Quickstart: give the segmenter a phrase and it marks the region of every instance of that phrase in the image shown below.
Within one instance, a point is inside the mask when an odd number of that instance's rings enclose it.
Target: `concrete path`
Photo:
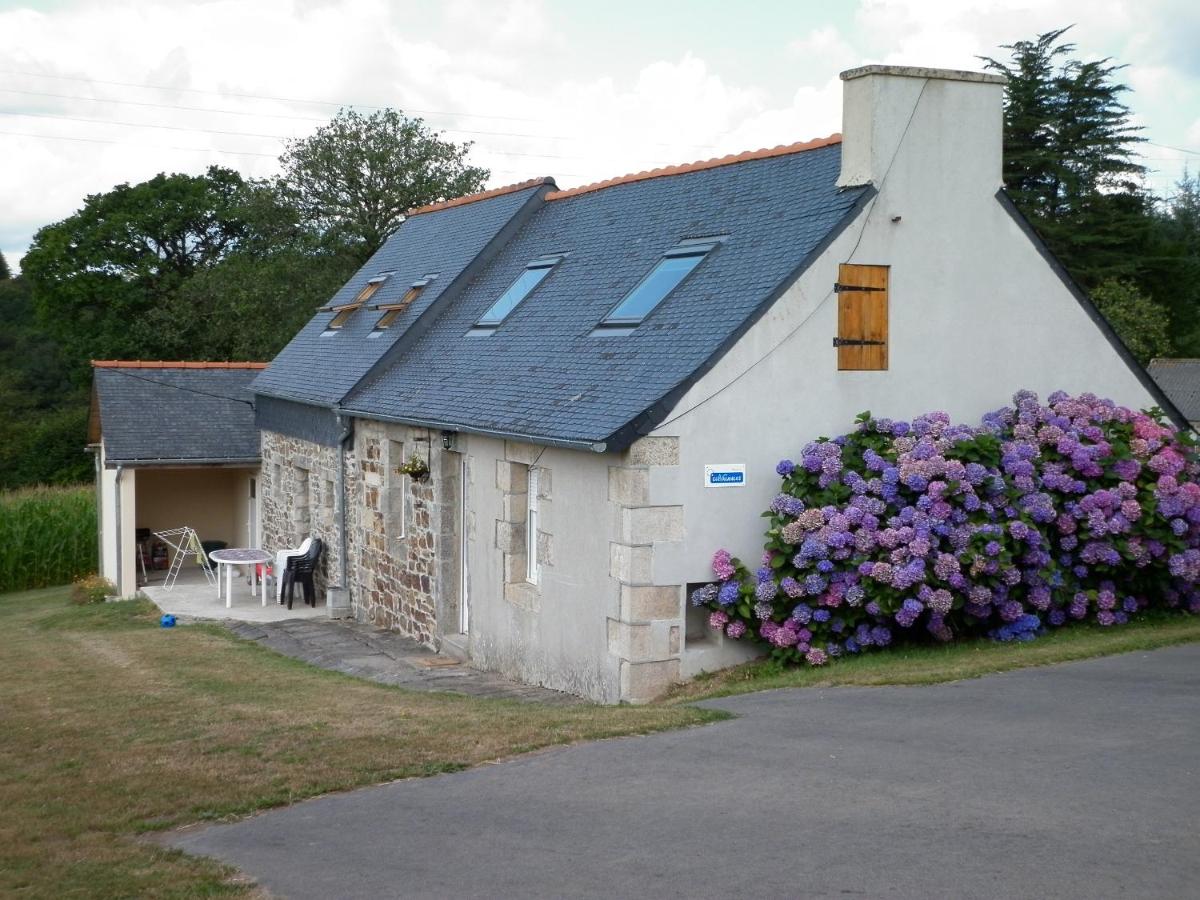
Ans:
[[[1176,898],[1200,896],[1197,824],[1200,819],[1200,645],[997,675],[934,687],[776,691],[714,702],[741,718],[698,729],[563,748],[451,775],[405,781],[317,799],[240,822],[175,834],[172,845],[238,865],[273,893],[288,898],[623,898],[627,897]]]
[[[539,687],[512,682],[499,675],[474,669],[450,657],[438,654],[416,642],[392,632],[348,620],[294,619],[267,623],[228,621],[224,623],[234,634],[315,666],[374,681],[413,690],[454,692],[479,697],[508,699],[554,705],[573,705],[586,702],[575,696]]]

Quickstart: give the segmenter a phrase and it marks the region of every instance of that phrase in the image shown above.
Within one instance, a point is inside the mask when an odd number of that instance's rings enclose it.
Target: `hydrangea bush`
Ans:
[[[896,637],[919,636],[938,641],[985,634],[1002,641],[1029,641],[1048,628],[1085,620],[1108,626],[1122,624],[1140,610],[1153,606],[1200,612],[1200,465],[1191,434],[1178,432],[1159,415],[1136,412],[1090,395],[1052,394],[1044,406],[1032,392],[1021,391],[1010,406],[984,416],[981,426],[954,425],[944,412],[932,412],[908,422],[860,416],[852,433],[807,444],[799,462],[779,462],[782,490],[771,503],[765,552],[755,573],[722,549],[713,556],[715,582],[693,592],[691,603],[711,608],[709,624],[731,638],[763,642],[779,660],[821,665],[835,657],[888,646]]]

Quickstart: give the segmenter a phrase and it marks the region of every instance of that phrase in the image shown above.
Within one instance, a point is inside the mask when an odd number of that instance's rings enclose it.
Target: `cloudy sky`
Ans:
[[[1084,58],[1110,57],[1127,64],[1128,102],[1150,143],[1143,148],[1151,189],[1167,193],[1189,161],[1194,172],[1200,165],[1200,6],[1192,0],[570,0],[142,0],[0,0],[0,251],[18,263],[36,229],[73,213],[86,195],[167,171],[196,173],[215,162],[257,177],[274,173],[282,139],[309,134],[343,104],[368,110],[389,105],[423,117],[451,139],[474,142],[472,160],[491,169],[493,187],[548,173],[565,187],[641,169],[826,135],[840,128],[840,70],[871,62],[979,69],[978,54],[1003,55],[998,46],[1075,22],[1072,38]]]

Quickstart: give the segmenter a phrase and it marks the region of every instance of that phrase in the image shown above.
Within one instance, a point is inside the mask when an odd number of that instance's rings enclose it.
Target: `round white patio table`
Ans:
[[[221,599],[221,567],[225,568],[226,585],[225,596],[226,608],[232,608],[232,570],[235,565],[248,565],[250,569],[251,585],[251,597],[253,598],[256,585],[256,565],[269,563],[272,559],[272,555],[260,549],[248,548],[230,548],[210,552],[209,559],[218,564],[217,583],[217,598]],[[265,578],[261,586],[262,606],[266,606]]]

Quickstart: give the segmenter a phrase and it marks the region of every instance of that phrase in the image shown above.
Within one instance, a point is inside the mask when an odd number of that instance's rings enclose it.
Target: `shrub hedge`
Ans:
[[[1032,392],[1021,391],[1013,405],[986,415],[979,427],[952,424],[947,414],[935,411],[908,422],[859,416],[854,432],[805,445],[799,462],[780,461],[781,491],[771,504],[765,551],[755,573],[721,549],[712,563],[718,581],[692,593],[693,605],[711,607],[710,624],[732,638],[763,642],[777,659],[821,666],[832,657],[888,646],[895,639],[951,640],[985,633],[999,640],[1030,640],[1045,629],[1088,619],[1106,627],[1119,624],[1152,605],[1200,613],[1200,465],[1191,433],[1178,432],[1156,411],[1139,413],[1091,395],[1052,394],[1044,406]]]

